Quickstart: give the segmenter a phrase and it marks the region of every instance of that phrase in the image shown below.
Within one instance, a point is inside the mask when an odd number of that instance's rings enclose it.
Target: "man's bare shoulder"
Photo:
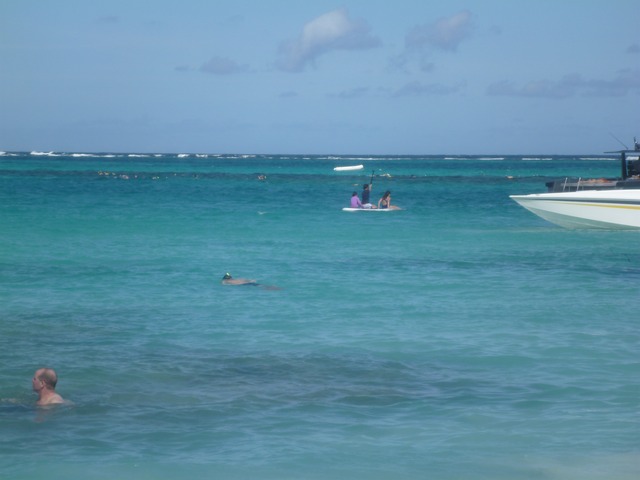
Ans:
[[[68,403],[58,394],[54,394],[44,399],[39,400],[36,404],[39,406],[45,406],[50,405],[63,404]]]

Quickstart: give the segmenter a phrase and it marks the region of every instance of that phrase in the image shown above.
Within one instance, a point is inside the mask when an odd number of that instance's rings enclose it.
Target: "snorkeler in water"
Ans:
[[[221,283],[224,285],[242,285],[259,286],[265,289],[272,290],[280,290],[280,288],[276,286],[268,285],[264,285],[257,283],[257,281],[253,279],[241,278],[233,278],[231,274],[227,273],[222,277]]]
[[[253,285],[258,286],[259,284],[255,281],[257,280],[242,278],[234,278],[227,272],[223,277],[221,283],[225,285]]]

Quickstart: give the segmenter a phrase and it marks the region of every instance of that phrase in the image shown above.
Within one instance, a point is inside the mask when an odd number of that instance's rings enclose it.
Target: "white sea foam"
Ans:
[[[60,154],[57,154],[52,151],[48,152],[32,151],[30,154],[33,156],[60,156]]]
[[[361,162],[365,161],[369,162],[382,161],[387,161],[392,160],[399,157],[388,157],[380,156],[382,157],[359,156],[336,156],[332,155],[330,156],[326,156],[308,157],[309,160],[331,160],[344,161]]]

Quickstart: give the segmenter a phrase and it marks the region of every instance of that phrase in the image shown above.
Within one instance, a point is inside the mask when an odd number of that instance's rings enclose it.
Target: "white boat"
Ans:
[[[364,168],[364,165],[354,165],[352,166],[339,166],[334,168],[333,170],[336,171],[346,171],[359,170]]]
[[[533,213],[553,223],[566,228],[594,228],[617,229],[640,229],[640,189],[609,189],[607,190],[589,190],[573,192],[549,193],[509,196],[516,202]]]
[[[634,139],[635,151],[626,150],[620,151],[622,176],[618,179],[600,179],[593,181],[581,181],[576,182],[558,181],[547,183],[548,193],[509,196],[516,202],[533,213],[548,221],[567,228],[640,229],[640,146]]]

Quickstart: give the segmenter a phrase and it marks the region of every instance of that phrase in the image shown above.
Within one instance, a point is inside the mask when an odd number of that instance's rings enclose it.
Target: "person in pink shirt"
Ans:
[[[363,206],[358,196],[357,192],[353,192],[351,199],[351,205],[350,203],[351,208],[363,208]]]

